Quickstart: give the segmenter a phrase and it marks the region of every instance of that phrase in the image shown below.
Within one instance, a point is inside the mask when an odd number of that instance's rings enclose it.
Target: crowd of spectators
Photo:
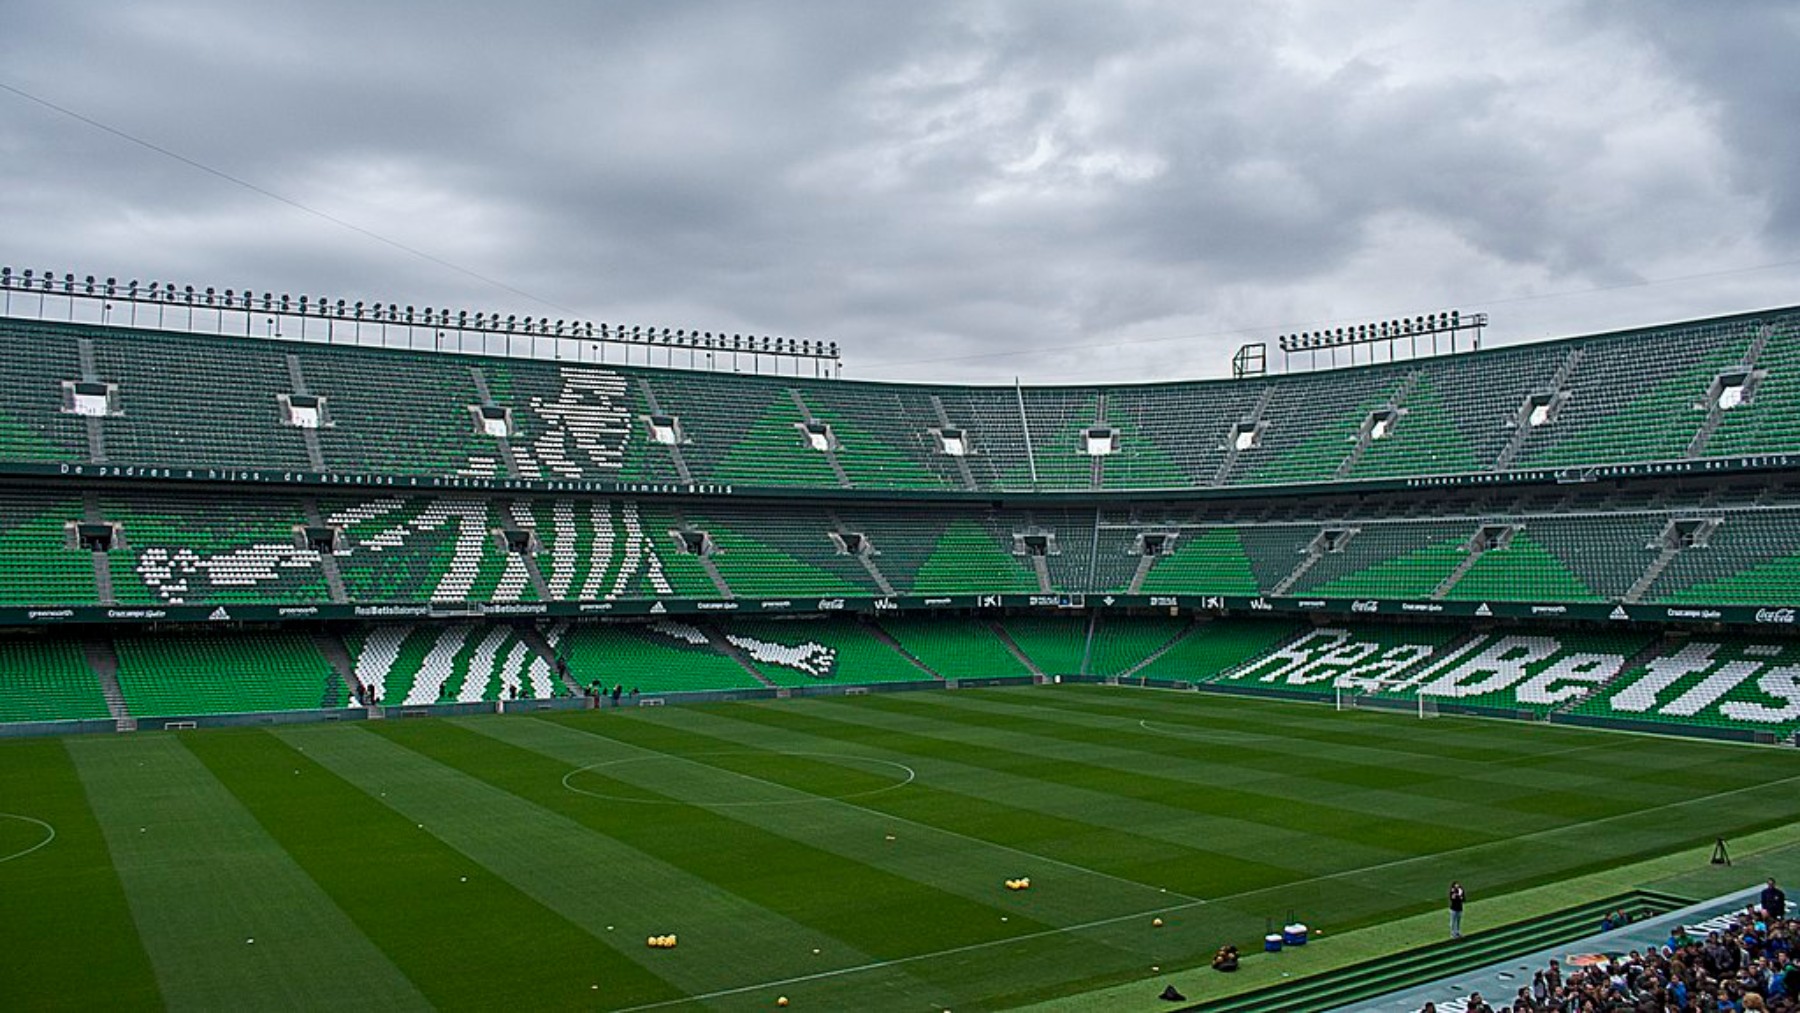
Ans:
[[[1800,924],[1786,908],[1785,897],[1771,878],[1758,903],[1720,923],[1708,922],[1705,932],[1679,927],[1662,944],[1582,966],[1565,968],[1555,960],[1513,997],[1472,995],[1465,1006],[1467,1013],[1765,1013],[1796,1013],[1800,1007],[1800,955],[1793,951]],[[1431,1003],[1421,1013],[1439,1013]]]

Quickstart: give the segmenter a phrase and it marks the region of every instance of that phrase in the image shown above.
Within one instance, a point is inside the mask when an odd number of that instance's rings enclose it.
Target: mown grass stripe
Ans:
[[[0,818],[0,897],[4,898],[5,917],[0,917],[0,1009],[130,1009],[159,1007],[161,999],[153,968],[136,931],[126,897],[81,782],[61,739],[33,739],[5,743],[0,766],[0,812],[26,818]]]
[[[593,985],[605,981],[610,996],[620,1004],[655,1001],[679,994],[676,989],[439,840],[428,827],[406,819],[270,733],[259,731],[209,731],[187,739],[188,748],[252,813],[279,845],[338,902],[359,930],[393,961],[438,1008],[494,1010],[531,995],[539,1006],[571,1006],[592,1002]]]
[[[1185,809],[958,762],[963,743],[941,743],[931,751],[894,752],[917,743],[889,743],[883,730],[826,721],[814,706],[796,720],[782,710],[744,706],[727,711],[686,709],[660,717],[689,731],[739,743],[768,742],[773,732],[795,748],[824,749],[855,743],[907,758],[919,771],[920,780],[904,792],[859,800],[858,805],[947,832],[984,840],[996,847],[1021,849],[1036,858],[1068,863],[1085,870],[1171,891],[1176,896],[1219,892],[1245,882],[1276,883],[1302,876],[1306,869],[1267,861],[1281,843],[1297,841],[1296,835],[1263,825],[1206,816]]]
[[[69,739],[67,744],[91,801],[167,1004],[176,1009],[247,1009],[346,1008],[369,1005],[398,1010],[430,1008],[422,996],[222,784],[172,735]]]
[[[849,704],[831,702],[802,712],[765,706],[753,709],[756,719],[781,727],[855,740],[869,733],[862,723],[880,727],[888,747],[932,755],[953,756],[958,763],[1081,789],[1112,793],[1201,815],[1265,824],[1292,832],[1297,850],[1309,846],[1330,849],[1333,842],[1371,849],[1372,854],[1391,857],[1417,847],[1438,850],[1488,839],[1486,833],[1424,822],[1402,808],[1391,808],[1385,816],[1311,800],[1308,805],[1244,780],[1229,756],[1221,756],[1209,764],[1190,761],[1174,765],[1168,756],[1139,755],[1107,742],[1099,742],[1104,763],[1080,760],[1094,751],[1063,747],[1053,751],[1047,741],[1019,743],[1015,726],[1028,720],[1022,717],[999,726],[945,715],[951,724],[909,730],[899,722],[882,720],[882,712],[895,710],[892,700]],[[901,716],[929,723],[930,716],[900,709]],[[1012,748],[987,744],[996,740],[1010,740]],[[1079,742],[1076,736],[1062,736],[1065,743]],[[1341,793],[1333,787],[1327,797]]]
[[[978,852],[973,846],[923,848],[918,841],[886,841],[889,833],[899,834],[895,822],[824,804],[711,808],[704,804],[640,807],[594,799],[596,814],[607,820],[607,831],[708,878],[760,904],[800,920],[809,910],[824,915],[819,926],[878,958],[891,958],[929,948],[928,939],[953,946],[1014,935],[1052,924],[1056,906],[1009,904],[1000,884],[1018,864],[1017,857]],[[590,718],[589,727],[573,728],[551,720],[471,723],[468,727],[503,742],[563,761],[564,770],[600,759],[681,749],[678,740],[655,737],[665,749],[655,749],[637,721],[626,717],[603,721]],[[831,898],[818,896],[816,877],[827,871],[842,881]],[[655,795],[658,775],[653,771],[621,783]],[[682,797],[672,785],[664,797],[679,801]],[[895,928],[916,926],[916,936]]]
[[[426,823],[439,838],[689,994],[708,991],[759,977],[805,974],[827,963],[864,963],[872,958],[816,928],[786,919],[656,855],[613,839],[590,801],[561,788],[562,764],[441,722],[409,721],[363,726],[296,728],[279,734],[322,764],[412,820]],[[646,936],[677,932],[681,945],[673,951],[647,949]],[[604,980],[597,999],[614,1000]]]
[[[1410,736],[1404,751],[1346,741],[1339,727],[1364,728],[1377,721],[1377,739],[1385,739],[1394,724],[1408,727],[1408,719],[1397,715],[1343,714],[1313,708],[1304,723],[1289,717],[1278,735],[1268,735],[1255,745],[1213,747],[1252,754],[1271,742],[1288,751],[1245,761],[1263,767],[1284,764],[1291,769],[1329,771],[1356,757],[1370,770],[1373,783],[1389,780],[1379,773],[1382,754],[1409,757],[1395,767],[1408,792],[1478,806],[1490,815],[1502,808],[1526,817],[1541,813],[1545,786],[1551,782],[1588,807],[1573,814],[1592,813],[1596,804],[1622,813],[1638,805],[1666,801],[1670,788],[1690,788],[1697,794],[1717,788],[1720,772],[1737,784],[1753,783],[1762,777],[1761,765],[1741,747],[1718,754],[1719,766],[1699,773],[1681,751],[1667,750],[1667,741],[1540,726],[1532,729],[1576,744],[1528,753],[1485,749],[1480,742],[1516,743],[1520,729],[1516,723],[1453,718],[1410,726],[1421,733]],[[1004,700],[956,694],[956,701],[918,696],[914,702],[1029,720],[1056,714],[1049,720],[1090,725],[1110,718],[1124,723],[1108,733],[1132,739],[1136,747],[1164,753],[1181,748],[1155,744],[1158,737],[1181,738],[1188,728],[1198,738],[1228,722],[1231,727],[1242,721],[1241,698],[1170,694],[1150,690],[1155,710],[1071,706],[1066,690]],[[1440,776],[1410,777],[1419,764],[1430,764]],[[1527,820],[1505,827],[1505,832],[1526,832],[1534,826]],[[1133,715],[1155,713],[1151,729],[1130,726],[1150,719]],[[1326,774],[1348,785],[1360,778]],[[1112,690],[1113,696],[1129,696],[1142,691]],[[1442,741],[1434,755],[1426,748]]]
[[[1093,728],[1026,709],[1012,713],[990,740],[995,747],[1018,752],[1042,750],[1110,769],[1155,770],[1172,779],[1192,779],[1197,770],[1211,776],[1219,764],[1230,767],[1223,789],[1261,798],[1281,811],[1301,805],[1351,835],[1373,828],[1379,838],[1403,818],[1409,831],[1433,845],[1456,846],[1463,842],[1438,841],[1445,828],[1469,826],[1473,816],[1492,817],[1495,797],[1473,798],[1467,792],[1433,794],[1415,789],[1451,780],[1442,763],[1431,773],[1340,759],[1313,759],[1300,752],[1285,752],[1277,744],[1265,747],[1183,743],[1179,737],[1135,727]],[[921,732],[954,738],[958,731],[940,731],[929,722],[984,730],[996,725],[994,716],[954,703],[884,698],[854,703],[859,712],[877,711],[862,720],[903,725],[906,718],[918,722]],[[1549,824],[1529,813],[1519,813],[1509,824],[1477,832],[1499,836],[1536,829]],[[1515,779],[1495,778],[1490,796],[1512,797],[1529,791]],[[1349,836],[1344,839],[1367,844],[1370,839]],[[1598,804],[1630,807],[1612,800]],[[1495,776],[1484,768],[1479,776]]]
[[[1072,973],[1092,975],[1096,983],[1123,979],[1155,960],[1172,959],[1191,943],[1148,925],[1156,907],[1122,907],[1119,885],[1107,879],[1033,872],[1034,890],[1012,894],[1001,889],[1001,879],[1018,874],[1018,854],[828,803],[762,809],[743,807],[710,812],[701,807],[671,807],[687,822],[693,813],[721,816],[654,852],[687,868],[699,861],[715,862],[722,886],[772,906],[754,891],[767,862],[785,874],[793,851],[804,852],[804,861],[792,863],[790,888],[809,896],[796,918],[824,906],[831,912],[827,927],[844,937],[882,946],[881,963],[831,976],[787,982],[780,987],[823,1008],[904,1008],[911,1005],[966,1006],[986,988],[1025,989]],[[466,721],[466,727],[522,745],[576,766],[603,758],[649,754],[645,733],[665,748],[678,749],[683,738],[699,752],[716,752],[720,744],[637,726],[644,712],[574,715],[574,720]],[[923,903],[895,908],[888,898],[857,886],[859,878],[876,871],[908,881]],[[901,969],[929,983],[929,991],[910,991],[891,977]],[[621,815],[621,834],[641,833],[652,817]],[[971,908],[969,898],[992,899]],[[898,838],[886,842],[884,829]]]
[[[1009,726],[1046,730],[1029,722],[1042,720],[1083,729],[1079,737],[1090,741],[1095,735],[1160,755],[1192,758],[1227,756],[1233,762],[1278,763],[1306,780],[1288,786],[1287,795],[1318,791],[1312,780],[1321,779],[1349,786],[1361,781],[1390,790],[1401,787],[1407,795],[1440,800],[1436,808],[1407,799],[1407,807],[1433,819],[1464,819],[1472,815],[1498,835],[1532,832],[1569,816],[1587,818],[1625,812],[1641,805],[1665,800],[1671,784],[1679,785],[1687,779],[1651,777],[1648,772],[1664,769],[1667,761],[1648,742],[1586,737],[1581,744],[1544,751],[1549,754],[1505,760],[1466,760],[1449,750],[1435,762],[1438,776],[1418,776],[1412,771],[1421,761],[1408,751],[1403,765],[1381,773],[1380,751],[1336,744],[1317,745],[1297,734],[1283,741],[1290,754],[1269,759],[1239,760],[1237,754],[1252,754],[1274,738],[1247,745],[1217,742],[1218,720],[1231,716],[1227,711],[1195,712],[1190,708],[1164,710],[1157,721],[1055,707],[1054,694],[1038,694],[1035,706],[962,698],[952,703],[936,699],[919,702],[981,715],[977,721],[1005,720]],[[1370,774],[1346,777],[1337,767],[1351,757],[1361,757],[1356,769]],[[1254,782],[1258,791],[1282,794],[1282,783],[1267,778]],[[1480,730],[1489,735],[1510,735],[1518,729],[1487,726]],[[1342,720],[1343,715],[1321,713],[1316,719],[1325,723]],[[1759,776],[1746,770],[1743,784]],[[1338,798],[1357,798],[1340,790]]]
[[[1644,839],[1644,851],[1683,846],[1697,839],[1692,829],[1635,810],[1593,817],[1606,823],[1571,822],[1550,825],[1527,835],[1481,838],[1463,845],[1405,853],[1386,862],[1339,866],[1339,871],[1301,881],[1292,886],[1249,890],[1235,898],[1246,904],[1331,912],[1330,917],[1351,924],[1365,924],[1401,912],[1429,907],[1439,888],[1450,876],[1481,877],[1490,890],[1514,889],[1606,866],[1605,854],[1636,837]],[[795,712],[762,705],[734,705],[719,710],[775,719],[780,726],[791,725]],[[811,723],[819,712],[883,706],[885,702],[834,702],[806,710],[802,718]],[[1765,770],[1760,783],[1732,790],[1774,798],[1781,795]],[[1419,729],[1418,734],[1429,737],[1441,724],[1418,725],[1414,719],[1382,715],[1385,720]],[[1689,799],[1695,810],[1729,807],[1731,795],[1713,799]],[[1755,822],[1754,826],[1771,825],[1784,817],[1775,814]],[[1210,907],[1199,913],[1208,918],[1218,913]],[[1621,837],[1618,827],[1638,825]],[[1544,868],[1547,863],[1560,866],[1554,871]],[[1022,696],[1040,691],[1016,690]]]
[[[1542,723],[1531,724],[1529,735],[1521,734],[1526,727],[1513,720],[1447,716],[1429,722],[1429,735],[1413,734],[1424,725],[1398,712],[1359,711],[1335,712],[1327,698],[1311,701],[1070,684],[1041,694],[1021,694],[1000,690],[972,690],[954,694],[955,698],[1162,721],[1175,714],[1203,715],[1202,721],[1252,728],[1269,740],[1298,740],[1354,750],[1373,750],[1438,762],[1535,763],[1566,745],[1606,743],[1649,759],[1655,767],[1674,773],[1695,768],[1697,759],[1727,769],[1758,767],[1759,750],[1742,744],[1689,739],[1673,750],[1669,738]]]

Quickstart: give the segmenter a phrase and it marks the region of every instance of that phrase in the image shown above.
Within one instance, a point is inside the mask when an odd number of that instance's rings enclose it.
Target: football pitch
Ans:
[[[1455,717],[1439,719],[1238,697],[1065,685],[459,719],[416,719],[0,742],[0,1008],[771,1009],[782,995],[798,1010],[1002,1009],[1204,964],[1222,942],[1254,950],[1267,926],[1294,916],[1333,934],[1438,909],[1449,879],[1469,886],[1473,928],[1486,899],[1800,819],[1800,755],[1794,751]],[[669,933],[678,945],[651,949],[646,938]]]

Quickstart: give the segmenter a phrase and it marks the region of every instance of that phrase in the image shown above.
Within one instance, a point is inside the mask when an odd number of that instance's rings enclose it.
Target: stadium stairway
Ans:
[[[1136,675],[1136,673],[1150,666],[1167,654],[1183,641],[1200,629],[1203,624],[1198,622],[1190,622],[1155,650],[1116,675],[1117,680],[1126,680]]]
[[[735,662],[760,684],[771,689],[780,689],[775,682],[762,673],[744,650],[732,643],[722,630],[713,624],[697,624],[707,638],[714,650],[729,657]]]
[[[1693,903],[1690,899],[1657,891],[1637,890],[1535,918],[1394,954],[1294,982],[1260,989],[1227,998],[1172,1008],[1191,1013],[1257,1013],[1329,1009],[1374,998],[1456,973],[1460,969],[1478,967],[1592,935],[1603,918],[1615,910],[1625,910],[1635,918],[1674,911]]]
[[[84,653],[99,682],[111,716],[121,731],[135,728],[135,721],[129,714],[118,678],[119,659],[111,641],[105,638],[94,638],[83,642]]]
[[[320,629],[309,631],[309,637],[348,689],[351,700],[361,699],[363,687],[355,672],[355,663],[348,650],[337,634],[329,630]]]
[[[583,688],[567,670],[566,664],[562,664],[563,659],[540,625],[534,623],[521,624],[516,628],[520,638],[529,648],[549,664],[557,679],[572,696],[582,696]]]
[[[1047,675],[1025,653],[1013,639],[1010,633],[998,622],[992,622],[987,624],[1001,642],[1020,664],[1025,668],[1038,680],[1045,680]]]
[[[907,649],[895,638],[877,623],[866,617],[857,617],[864,629],[873,637],[898,654],[934,680],[944,682],[944,677]]]
[[[1653,639],[1639,651],[1626,659],[1622,665],[1603,681],[1594,685],[1592,689],[1553,708],[1552,713],[1567,713],[1573,711],[1584,703],[1612,690],[1622,677],[1629,673],[1635,673],[1647,665],[1649,661],[1673,649],[1670,640],[1664,636]]]

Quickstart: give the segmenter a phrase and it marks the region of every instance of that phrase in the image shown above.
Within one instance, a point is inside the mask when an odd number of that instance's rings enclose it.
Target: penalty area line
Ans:
[[[619,1009],[615,1013],[632,1013],[694,1002],[702,1002],[764,989],[804,983],[871,971],[1086,930],[1197,907],[1204,905],[1207,901],[1195,899],[1184,903],[1067,926],[1052,928],[1005,938],[808,974],[773,980]]]

